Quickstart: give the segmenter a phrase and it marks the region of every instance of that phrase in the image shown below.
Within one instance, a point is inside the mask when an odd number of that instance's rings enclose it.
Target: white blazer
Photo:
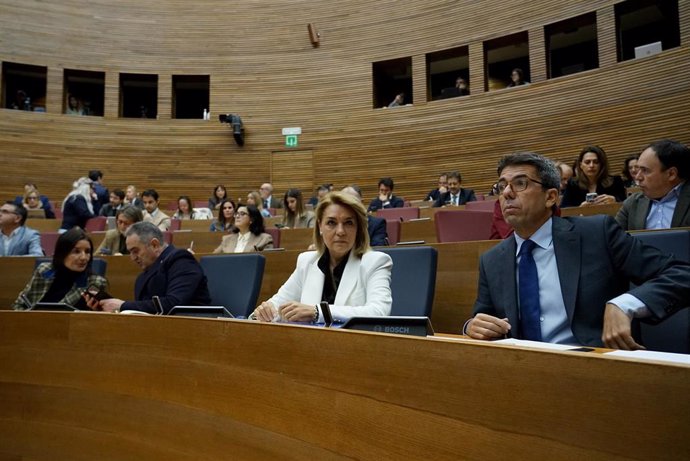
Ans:
[[[338,288],[334,304],[330,306],[333,319],[343,322],[354,316],[390,316],[392,301],[390,283],[393,263],[389,255],[375,251],[368,251],[360,259],[351,251]],[[296,269],[275,295],[268,300],[276,309],[287,302],[299,300],[303,304],[320,305],[325,276],[318,266],[319,256],[315,250],[299,254]],[[323,322],[323,315],[319,308],[319,321]]]

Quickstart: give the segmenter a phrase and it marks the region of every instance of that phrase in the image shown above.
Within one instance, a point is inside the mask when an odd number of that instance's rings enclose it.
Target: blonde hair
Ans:
[[[326,209],[332,205],[340,205],[352,211],[356,220],[357,233],[353,249],[357,257],[361,258],[363,254],[370,250],[370,241],[368,231],[368,225],[366,209],[357,199],[350,194],[339,192],[331,192],[322,198],[317,207],[315,212],[316,216],[316,224],[314,228],[314,241],[317,252],[321,256],[325,251],[325,245],[320,230],[320,226]]]
[[[29,209],[28,202],[28,197],[33,194],[36,194],[36,208],[33,209],[42,209],[43,205],[40,199],[40,194],[37,188],[36,188],[32,186],[28,188],[25,191],[23,198],[22,203],[25,208]]]
[[[92,203],[91,192],[91,186],[93,181],[87,177],[82,177],[77,180],[72,185],[73,189],[65,198],[62,203],[61,209],[64,213],[65,208],[65,204],[76,196],[82,196],[86,202],[87,208],[92,215],[94,212]]]
[[[254,201],[254,206],[260,211],[264,208],[263,204],[263,200],[261,197],[260,193],[257,191],[250,191],[247,196],[251,196]]]

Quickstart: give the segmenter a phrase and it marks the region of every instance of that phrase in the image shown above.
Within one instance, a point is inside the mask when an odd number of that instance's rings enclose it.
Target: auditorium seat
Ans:
[[[41,232],[40,234],[41,244],[43,251],[46,256],[52,257],[54,253],[57,240],[60,234],[56,231],[54,232]]]
[[[103,216],[97,216],[86,221],[85,230],[87,233],[92,232],[106,231],[107,217]]]
[[[255,254],[233,254],[204,256],[200,258],[200,264],[208,280],[208,285],[212,305],[223,305],[236,317],[246,318],[256,306],[257,300],[263,277],[265,262],[264,255]]]
[[[176,219],[171,219],[170,222],[171,222],[170,226],[168,230],[172,232],[181,230],[181,228],[182,220]]]
[[[276,248],[280,248],[280,229],[275,227],[266,227],[265,230],[266,233],[272,236],[273,240],[273,247]]]
[[[401,221],[396,219],[386,219],[386,229],[388,241],[388,245],[396,245],[400,240],[401,225]]]
[[[493,212],[495,205],[496,201],[492,200],[486,201],[488,200],[480,200],[476,201],[468,202],[465,205],[465,210],[476,211],[489,211]]]
[[[435,214],[434,221],[437,239],[437,242],[442,243],[476,240],[486,240],[490,239],[493,213],[490,211],[455,210],[451,211],[440,211]]]
[[[393,301],[391,315],[400,316],[422,316],[431,317],[435,289],[437,265],[437,252],[435,248],[424,246],[419,247],[393,248],[382,248],[375,250],[389,254],[393,261],[391,286]]]
[[[416,219],[420,217],[420,211],[418,207],[402,207],[400,208],[393,208],[381,209],[376,212],[376,216],[388,220],[392,220],[394,219],[403,221],[407,221],[411,219]]]
[[[690,309],[686,307],[656,325],[639,321],[639,333],[641,342],[647,349],[659,351],[690,354]],[[665,252],[673,254],[679,260],[690,262],[690,231],[684,230],[667,230],[636,233],[631,234],[636,238]]]

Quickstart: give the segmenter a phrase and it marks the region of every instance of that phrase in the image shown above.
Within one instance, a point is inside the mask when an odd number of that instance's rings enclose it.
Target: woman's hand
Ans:
[[[95,297],[91,295],[86,291],[82,294],[82,295],[88,308],[94,311],[101,311],[103,310],[100,306],[99,302]]]
[[[276,314],[276,310],[271,302],[265,301],[260,304],[253,312],[253,317],[260,321],[267,322],[272,322]]]
[[[290,322],[310,322],[314,320],[315,312],[315,306],[301,303],[294,301],[292,301],[280,306],[280,314],[283,319]]]
[[[614,197],[610,195],[605,194],[601,195],[598,195],[594,201],[593,204],[598,205],[615,203],[616,201],[615,197]]]

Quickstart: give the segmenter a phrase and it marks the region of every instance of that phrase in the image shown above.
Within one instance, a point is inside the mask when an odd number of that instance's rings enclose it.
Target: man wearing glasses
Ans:
[[[553,215],[559,196],[560,174],[554,163],[544,157],[531,153],[518,153],[501,158],[498,167],[499,180],[497,184],[501,209],[505,219],[515,230],[515,234],[481,256],[479,286],[472,319],[465,323],[464,332],[475,339],[496,339],[507,336],[522,339],[555,343],[629,349],[643,348],[631,336],[631,319],[648,317],[658,322],[684,306],[690,296],[690,264],[677,261],[624,232],[610,215],[562,218]],[[639,286],[630,290],[631,281]]]
[[[43,256],[39,232],[25,226],[27,215],[26,209],[22,206],[17,206],[15,203],[7,201],[0,209],[0,231],[1,235],[0,244],[0,256]]]

